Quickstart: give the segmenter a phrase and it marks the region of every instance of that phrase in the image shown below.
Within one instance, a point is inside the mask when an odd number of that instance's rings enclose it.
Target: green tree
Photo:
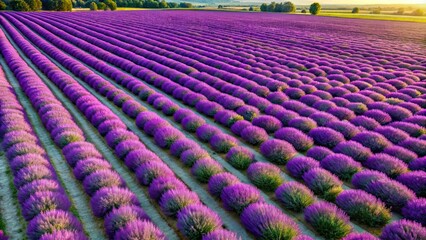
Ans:
[[[106,10],[107,8],[106,4],[102,2],[98,2],[100,3],[97,3],[97,6],[98,10]]]
[[[275,2],[271,2],[268,6],[267,11],[270,12],[274,12],[277,4]]]
[[[182,1],[179,5],[180,8],[192,8],[193,7],[191,3],[183,2]]]
[[[306,9],[303,9],[301,12],[301,13],[306,14],[307,13]]]
[[[321,9],[321,5],[319,3],[315,2],[316,3],[311,4],[309,10],[309,12],[313,15],[318,15],[320,13]]]
[[[260,9],[262,12],[266,12],[268,9],[268,5],[266,3],[262,3],[264,4],[261,4]]]
[[[48,0],[47,2],[43,2],[43,8],[48,10],[59,11],[71,11],[72,9],[72,4],[71,0]]]
[[[170,8],[176,8],[180,5],[178,3],[174,2],[169,2],[168,5]]]
[[[405,11],[405,9],[404,8],[400,8],[397,10],[397,14],[399,15],[403,15]]]
[[[253,6],[250,6],[249,11],[254,11],[254,10]]]
[[[3,1],[0,0],[0,10],[5,10],[7,6],[6,5]]]
[[[14,0],[9,3],[10,10],[11,9],[15,11],[30,11],[30,8],[27,3],[23,0]]]
[[[30,11],[37,11],[41,10],[42,6],[42,4],[41,0],[25,0],[25,1],[28,5],[30,9]]]
[[[223,5],[218,5],[218,9],[223,9]]]
[[[421,9],[417,9],[411,13],[413,14],[411,15],[416,16],[423,16],[424,15],[424,11]]]
[[[107,8],[113,11],[117,9],[117,5],[115,1],[111,0],[104,0],[104,4],[105,3]]]
[[[283,5],[282,12],[286,12],[288,13],[295,12],[296,10],[296,6],[291,2],[285,2]]]
[[[98,9],[98,7],[96,3],[95,2],[91,2],[90,5],[90,10],[93,11],[97,11]]]
[[[376,8],[371,11],[371,14],[380,14],[381,12],[381,8],[379,7],[380,8]]]
[[[352,13],[357,14],[355,13],[359,13],[360,9],[358,7],[354,7],[356,8],[353,8]]]
[[[169,7],[167,2],[164,0],[163,0],[159,3],[159,7],[162,8],[168,8]]]

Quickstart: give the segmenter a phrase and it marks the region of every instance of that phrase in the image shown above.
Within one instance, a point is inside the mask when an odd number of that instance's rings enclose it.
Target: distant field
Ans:
[[[348,18],[363,19],[378,20],[399,21],[409,22],[413,22],[426,23],[426,16],[419,16],[399,15],[395,15],[390,12],[385,12],[381,14],[371,14],[367,12],[369,11],[364,11],[358,14],[352,14],[350,11],[346,10],[325,10],[321,12],[320,16],[327,16],[331,17]]]

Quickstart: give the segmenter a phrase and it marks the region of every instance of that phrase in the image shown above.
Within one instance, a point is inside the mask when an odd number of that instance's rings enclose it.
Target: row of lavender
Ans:
[[[14,176],[14,184],[18,192],[18,200],[22,207],[22,214],[29,223],[27,232],[30,239],[55,239],[59,236],[73,236],[77,239],[86,239],[79,221],[69,212],[70,202],[57,178],[53,168],[46,154],[45,150],[41,147],[38,139],[27,120],[25,112],[15,96],[11,86],[6,79],[3,70],[0,75],[2,93],[0,101],[1,105],[1,113],[0,118],[2,125],[1,124],[2,147],[5,152]],[[19,73],[21,80],[29,76],[27,66],[18,61],[13,61],[16,53],[7,49],[5,45],[6,39],[2,31],[0,34],[1,39],[2,53],[5,59],[14,70],[15,75]],[[42,112],[48,112],[44,105],[34,97],[30,99],[37,104]],[[51,227],[47,222],[58,222]],[[38,86],[33,86],[34,90]]]
[[[284,129],[279,130],[282,131],[277,135],[283,138],[287,135],[289,135],[304,136],[297,133],[300,133],[295,131],[287,128],[285,132]],[[351,165],[349,164],[351,163],[347,163],[349,169],[344,169],[341,171],[349,171],[349,174],[351,170],[353,175],[354,170],[356,173],[357,168],[359,168],[359,167]],[[248,132],[248,133],[244,135],[251,136],[256,136],[256,134],[253,134],[253,133],[255,129],[251,128],[247,128],[246,132]],[[387,149],[390,153],[393,149],[395,151],[393,152],[399,153],[403,150],[400,149],[402,148],[392,147],[388,149]],[[414,177],[418,176],[420,174],[411,174],[413,175],[409,175],[404,179],[411,179]],[[396,159],[393,159],[386,156],[380,155],[383,158],[385,158],[385,160],[389,160],[391,162]],[[347,144],[352,148],[358,147],[361,145],[357,144],[353,144],[353,143],[351,144]],[[337,136],[336,139],[331,138],[336,142],[338,142],[338,140],[341,140],[340,136]],[[312,143],[307,142],[309,143],[305,143],[305,147],[307,145],[308,147],[312,145]],[[375,156],[375,158],[373,157],[370,162],[374,162],[375,159],[380,156]],[[257,142],[261,142],[258,140],[256,138],[255,140],[251,141],[256,143],[256,141],[257,140]],[[385,171],[389,169],[384,168],[386,169],[381,169],[379,170]],[[340,146],[341,149],[347,147],[342,145],[343,146]],[[328,167],[329,166],[332,166],[332,164],[328,163]],[[260,140],[265,139],[265,138],[260,137]],[[294,140],[292,144],[297,146],[295,142],[294,144]],[[285,139],[291,142],[292,142],[290,139]],[[399,162],[398,162],[393,165],[398,165]],[[307,137],[305,137],[301,139],[307,139]],[[409,153],[408,155],[410,156],[413,155]],[[347,174],[344,172],[340,175],[345,174]],[[339,125],[338,124],[334,124],[337,125],[339,128]],[[345,160],[349,161],[350,160],[344,159]],[[248,131],[248,130],[252,130],[253,131]],[[355,128],[351,128],[349,129],[353,129]],[[361,136],[358,137],[361,138]],[[252,134],[247,134],[250,133]],[[337,160],[336,158],[335,161]],[[326,165],[327,165],[327,164],[323,164]],[[242,121],[241,123],[243,123]],[[236,126],[238,126],[237,124]],[[341,125],[340,127],[342,127]],[[345,127],[344,125],[343,127]],[[323,129],[325,130],[327,129]],[[328,131],[324,131],[326,132]],[[330,132],[329,130],[328,132]],[[294,137],[293,139],[295,139]],[[343,151],[342,149],[341,151]],[[355,170],[354,169],[355,167]]]
[[[69,113],[54,96],[8,42],[7,38],[3,34],[1,43],[3,56],[7,62],[9,68],[13,69],[21,87],[28,96],[50,134],[70,165],[74,168],[74,174],[83,184],[85,190],[91,198],[93,214],[98,217],[105,217],[105,229],[110,236],[124,239],[128,239],[135,236],[152,236],[159,239],[166,237],[149,220],[145,213],[140,207],[136,196],[126,188],[119,175],[113,171],[108,163],[91,143],[86,142],[82,131],[76,124]],[[17,196],[23,204],[22,213],[27,220],[31,220],[28,226],[28,238],[33,239],[85,239],[80,222],[67,212],[70,206],[69,200],[63,196],[63,191],[58,182],[51,181],[56,179],[53,169],[44,158],[32,155],[44,154],[44,150],[33,145],[34,138],[19,135],[10,139],[16,141],[16,148],[11,147],[7,151],[7,157],[14,161],[16,153],[18,158],[15,167],[20,175],[14,180],[15,186],[21,190]],[[31,126],[20,123],[16,129],[31,131]],[[45,65],[44,71],[52,70],[52,66]],[[22,36],[14,35],[16,41],[22,40]],[[29,146],[20,146],[29,140]],[[9,146],[7,141],[3,141],[4,146]],[[6,131],[8,126],[2,124]],[[33,59],[39,59],[33,55]],[[10,129],[14,129],[12,125]]]
[[[187,121],[183,121],[184,118],[182,117],[178,117],[179,114],[176,114],[176,118],[178,122],[180,118],[182,121],[183,127],[185,130],[192,131],[196,131],[200,127],[203,125],[205,125],[200,118],[194,115],[190,116],[185,116],[185,118],[188,117],[186,120]],[[227,152],[236,144],[232,142],[237,142],[231,139],[230,144],[227,146],[225,146],[225,150],[221,150],[222,148],[221,144],[230,138],[226,136],[225,140],[223,136],[222,138],[218,138],[218,141],[213,141],[212,142],[212,147],[216,149],[215,150],[219,152],[223,151]],[[173,103],[169,101],[170,102],[165,102],[166,98],[163,97],[162,101],[158,96],[156,96],[150,92],[152,90],[148,90],[148,94],[146,97],[148,97],[149,94],[153,96],[147,99],[147,100],[156,107],[159,108],[164,109],[161,107],[165,106],[162,104],[166,103],[168,103],[164,105],[173,105]],[[132,89],[133,85],[129,83],[130,81],[131,80],[126,80],[126,82],[122,82],[123,79],[118,80],[123,84],[127,86],[131,86],[128,88]],[[124,100],[126,97],[122,95],[121,97],[117,97],[117,101],[115,101],[117,105],[121,105],[120,102],[120,101],[124,101],[125,102]],[[295,152],[294,149],[290,151],[288,159],[283,160],[286,161],[292,157],[293,157]],[[236,151],[233,151],[238,153],[230,154],[229,153],[230,156],[235,155],[239,156],[236,154],[244,151],[244,152],[247,150],[242,150],[238,152],[236,148],[233,149]],[[115,100],[116,95],[112,94],[108,97]],[[207,108],[201,106],[197,108],[202,110]],[[265,168],[263,165],[262,168],[257,168],[261,170],[256,170],[259,171],[265,169]],[[225,119],[223,122],[227,123],[227,120],[231,117],[227,116],[228,119]],[[261,141],[258,142],[260,143],[256,143],[254,144],[259,144],[265,141],[266,141],[266,137],[265,140]],[[252,157],[248,157],[249,159],[249,164],[252,160]],[[269,179],[274,179],[274,176],[270,176]],[[257,174],[250,174],[253,176],[257,176]],[[276,182],[273,183],[279,185],[280,183],[281,182],[276,183]],[[254,163],[253,165],[253,169],[257,169],[254,167],[255,165]],[[273,175],[275,174],[275,170],[271,171],[274,173]],[[187,115],[190,113],[186,112],[185,115]],[[164,127],[166,126],[162,126],[159,123],[160,127]],[[273,189],[271,190],[273,190],[277,187],[272,187]],[[124,107],[123,105],[123,110],[126,111]],[[253,132],[261,131],[256,129],[257,130]],[[250,136],[250,134],[245,134],[248,136]],[[342,199],[344,199],[343,194],[342,195]],[[142,89],[138,89],[139,92]],[[204,127],[207,128],[209,128],[209,126]],[[170,113],[168,114],[174,114],[172,113],[174,112]],[[231,122],[229,125],[230,125],[233,123]],[[161,139],[159,136],[158,139]],[[164,112],[168,112],[167,110]],[[185,111],[181,111],[179,112],[183,112]],[[131,114],[135,114],[134,112]],[[288,146],[285,147],[289,148]],[[232,159],[231,157],[228,158]],[[316,166],[318,165],[313,164]],[[110,73],[111,75],[113,74],[111,73]],[[129,105],[131,105],[130,102]],[[214,135],[213,133],[212,137]],[[153,82],[154,83],[157,81]],[[197,104],[192,104],[195,105]],[[134,115],[135,116],[138,114]],[[238,121],[241,122],[243,121]],[[162,134],[157,134],[160,135]],[[218,147],[213,147],[216,146]],[[200,122],[201,120],[201,124]]]
[[[191,164],[200,159],[192,168],[193,174],[202,182],[210,182],[210,191],[216,195],[220,195],[221,191],[228,185],[238,183],[238,179],[230,174],[220,174],[223,170],[221,166],[210,158],[201,159],[197,154],[201,149],[198,144],[188,139],[171,127],[163,120],[149,111],[101,78],[95,75],[82,65],[74,62],[78,67],[73,68],[71,64],[63,64],[78,75],[81,71],[87,73],[82,78],[104,95],[109,97],[117,106],[122,107],[125,113],[134,118],[138,116],[137,125],[149,135],[155,135],[155,143],[164,148],[170,148],[171,155],[180,156],[193,160],[186,163]],[[125,160],[126,164],[135,172],[143,185],[150,185],[150,193],[153,198],[160,201],[160,205],[167,215],[175,216],[178,211],[187,205],[199,202],[197,195],[187,193],[182,189],[183,185],[167,176],[174,175],[167,166],[155,164],[160,159],[152,157],[152,153],[141,151],[139,146],[135,146],[133,138],[128,134],[123,141],[121,148],[116,148],[117,155]],[[267,230],[266,226],[280,223],[281,229],[276,230],[285,232],[292,228],[286,235],[296,235],[298,231],[296,226],[287,218],[271,205],[254,205],[250,211],[264,212],[265,218],[259,220],[251,218],[247,219],[248,229],[255,230],[257,235],[262,236],[266,235],[263,231]],[[229,189],[228,193],[223,195],[222,200],[228,205],[228,209],[241,213],[244,208],[262,199],[257,189],[245,184],[240,184]],[[62,63],[68,61],[69,57],[60,53],[47,44],[43,44],[43,40],[37,39],[39,46]],[[242,203],[238,202],[238,197],[231,194],[236,189],[245,195],[247,191],[251,198]],[[250,226],[259,224],[250,221],[261,221],[265,225],[264,229],[256,230]],[[175,190],[161,196],[164,191],[158,187],[164,188],[164,185]],[[153,161],[148,167],[144,167],[144,161]],[[107,141],[118,136],[106,135]],[[81,103],[91,102],[82,96]],[[104,124],[115,123],[110,120],[106,120]],[[123,146],[128,148],[129,153],[123,151]],[[230,238],[227,233],[222,231],[221,234]],[[265,211],[261,209],[274,209],[274,211]],[[116,123],[110,127],[119,128]],[[205,211],[204,218],[209,214]],[[78,106],[81,100],[76,100]],[[212,222],[217,222],[213,217]],[[106,89],[109,91],[100,91]]]

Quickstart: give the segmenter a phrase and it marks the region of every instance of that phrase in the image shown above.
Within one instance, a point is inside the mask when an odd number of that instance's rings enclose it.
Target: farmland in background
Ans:
[[[323,11],[324,17],[281,14],[208,11],[128,11],[0,13],[0,240],[5,235],[13,239],[229,239],[371,239],[394,240],[396,235],[403,239],[421,240],[426,238],[426,37],[426,25],[421,23],[362,20],[325,17],[336,13]]]

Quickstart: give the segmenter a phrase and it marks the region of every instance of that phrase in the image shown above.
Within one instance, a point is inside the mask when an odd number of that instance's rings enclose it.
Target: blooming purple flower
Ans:
[[[391,215],[390,210],[386,208],[384,203],[372,195],[367,193],[362,190],[345,190],[336,197],[336,205],[347,213],[352,219],[357,221],[363,224],[374,227],[382,226],[388,223],[391,219]]]
[[[205,235],[215,230],[220,228],[222,224],[220,217],[214,212],[205,206],[198,204],[194,205],[190,205],[183,209],[178,213],[177,226],[179,230],[183,233],[183,235],[189,239],[201,239],[203,235]]]
[[[182,138],[175,141],[174,142],[170,147],[170,152],[173,156],[180,157],[183,152],[190,149],[198,148],[199,146],[197,143],[189,139],[185,138]]]
[[[294,181],[286,182],[276,189],[275,194],[276,198],[281,202],[282,202],[284,207],[293,211],[299,212],[314,202],[314,196],[313,192],[304,185]]]
[[[342,183],[336,176],[324,169],[320,168],[313,168],[305,173],[302,177],[305,183],[314,193],[327,200],[334,200],[337,195],[342,191]]]
[[[338,208],[333,204],[323,201],[319,201],[307,207],[304,212],[304,217],[307,222],[322,236],[328,239],[338,239],[343,237],[350,233],[352,229],[351,225],[349,223],[349,217],[342,210]]]
[[[402,209],[402,213],[404,217],[404,218],[415,221],[422,224],[424,226],[426,226],[426,199],[424,198],[417,198],[419,199],[414,199],[409,201],[406,206]]]
[[[191,173],[200,181],[204,183],[207,183],[212,176],[216,174],[224,171],[222,166],[217,162],[214,160],[210,158],[204,158],[195,162],[191,169]]]
[[[184,134],[175,128],[169,126],[167,127],[163,127],[157,130],[154,134],[154,139],[157,145],[163,148],[170,148],[173,143],[180,139],[184,138]]]
[[[198,139],[204,142],[209,142],[212,137],[217,134],[221,132],[220,131],[219,129],[208,124],[205,124],[197,128],[196,134]],[[240,121],[239,121],[237,122],[242,122]],[[235,123],[234,125],[236,125]]]
[[[135,220],[128,223],[116,233],[114,239],[120,240],[133,239],[152,239],[165,240],[167,239],[165,235],[154,224],[148,221],[144,220]]]
[[[124,206],[117,209],[112,210],[105,218],[104,225],[107,233],[109,237],[113,238],[116,232],[121,230],[123,228],[129,223],[138,220],[149,220],[149,218],[145,212],[139,207],[132,205],[128,206]]]
[[[333,151],[325,147],[319,146],[314,146],[307,151],[306,156],[309,157],[310,157],[318,161],[320,161],[326,157],[327,156],[334,153],[333,152]]]
[[[409,163],[409,166],[410,170],[421,170],[426,171],[426,157],[421,157],[423,158],[418,158]]]
[[[391,146],[391,143],[382,135],[378,133],[373,132],[369,131],[371,132],[362,132],[353,137],[351,140],[361,143],[362,145],[371,149],[371,151],[375,153],[383,151],[385,148]]]
[[[247,142],[253,145],[258,145],[266,141],[269,137],[267,132],[262,128],[254,126],[249,126],[245,128],[240,132],[241,137]],[[235,126],[238,122],[234,124]]]
[[[415,192],[418,197],[426,197],[426,172],[422,171],[414,171],[410,172],[404,173],[398,176],[397,181],[398,181],[405,185],[409,188]]]
[[[373,235],[369,233],[360,233],[354,232],[349,234],[345,237],[341,239],[343,240],[378,240],[378,238]]]
[[[279,130],[275,132],[274,137],[278,139],[286,141],[293,145],[294,148],[298,151],[303,151],[303,152],[307,150],[313,146],[313,142],[312,138],[308,137],[306,134],[299,130],[294,128],[289,127],[287,128],[282,128]]]
[[[84,232],[78,220],[73,216],[69,213],[61,210],[52,210],[40,214],[29,222],[27,229],[27,234],[29,239],[39,239],[45,234],[50,234],[59,231],[66,230],[74,232]]]
[[[297,153],[293,146],[287,142],[285,141],[274,139],[270,139],[265,142],[260,146],[260,150],[263,156],[267,158],[270,161],[277,164],[284,164],[290,159],[294,157]]]
[[[167,165],[162,162],[158,161],[153,161],[151,162],[146,162],[142,164],[138,167],[136,171],[136,175],[140,183],[146,186],[150,185],[153,180],[159,177],[170,176],[174,176],[173,172]]]
[[[392,207],[392,209],[396,211],[400,211],[407,203],[409,201],[416,198],[415,193],[405,186],[398,182],[393,180],[387,179],[379,179],[368,184],[365,190],[366,191],[377,197],[384,202],[388,207]]]
[[[253,184],[259,188],[266,191],[273,191],[283,182],[283,178],[281,176],[281,169],[271,163],[257,162],[253,163],[248,167],[247,172],[248,177]]]
[[[426,228],[421,226],[420,224],[415,222],[403,219],[404,220],[399,220],[392,223],[386,226],[383,230],[380,236],[380,239],[385,240],[418,240],[425,239],[426,237]]]
[[[334,148],[335,146],[341,142],[344,142],[345,140],[344,136],[340,133],[332,129],[324,127],[319,127],[314,129],[309,132],[309,136],[313,139],[316,144],[330,148]]]
[[[99,170],[94,172],[86,177],[83,182],[83,185],[85,192],[91,196],[96,193],[99,189],[106,187],[119,187],[124,186],[124,182],[121,178],[119,174],[109,169],[105,169],[107,170]]]
[[[356,189],[357,188],[365,190],[368,186],[369,185],[374,182],[381,179],[388,179],[388,177],[383,173],[373,170],[365,170],[357,173],[352,177],[352,185],[354,185]]]
[[[168,216],[175,216],[178,212],[179,211],[187,206],[192,204],[196,204],[200,203],[200,201],[197,194],[187,189],[172,189],[163,193],[160,200],[159,204],[162,211],[162,212]]]
[[[153,162],[155,161],[160,162],[161,160],[157,155],[150,151],[145,149],[141,149],[143,150],[134,150],[128,153],[125,159],[125,163],[127,167],[134,171],[141,165],[148,162]]]
[[[240,240],[242,239],[235,234],[235,233],[228,230],[223,229],[220,229],[213,231],[203,236],[202,240]]]
[[[336,175],[342,180],[346,181],[351,179],[353,175],[354,174],[358,172],[362,169],[361,164],[355,161],[350,157],[342,154],[332,154],[321,160],[320,166]]]
[[[222,189],[221,197],[222,203],[223,201],[224,208],[230,211],[234,211],[240,214],[248,206],[253,203],[255,203],[263,200],[258,189],[250,185],[242,183],[237,183],[226,187]]]
[[[314,159],[309,157],[296,157],[292,159],[286,164],[287,171],[288,170],[293,177],[300,178],[302,177],[304,173],[314,168],[319,167],[320,163]]]
[[[289,217],[284,214],[277,208],[271,205],[264,203],[260,202],[251,204],[243,211],[240,217],[241,221],[247,230],[248,229],[257,239],[271,239],[278,236],[282,239],[292,239],[301,233],[296,223]]]
[[[408,171],[408,168],[406,164],[402,161],[394,157],[387,154],[381,153],[370,156],[363,164],[370,169],[379,171],[384,173],[389,176],[389,177],[394,178]]]

